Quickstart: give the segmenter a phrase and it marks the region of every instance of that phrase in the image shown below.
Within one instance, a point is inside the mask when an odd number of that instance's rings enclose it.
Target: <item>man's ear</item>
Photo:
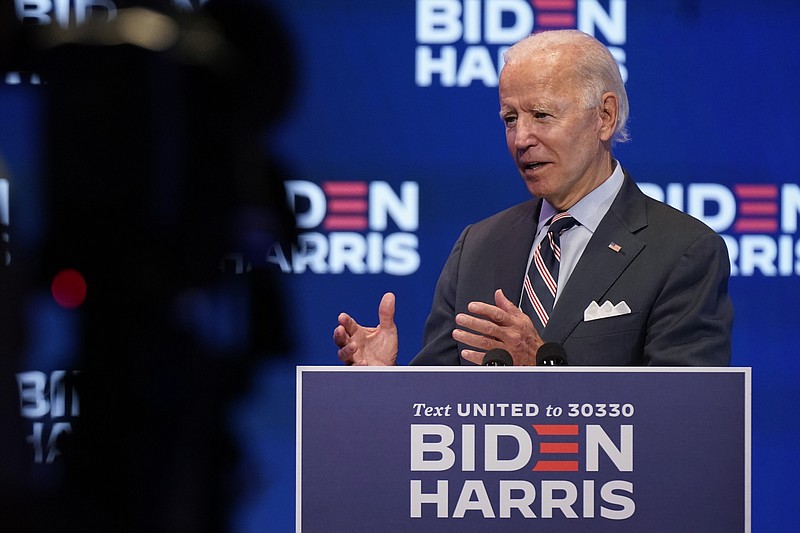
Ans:
[[[613,138],[618,119],[619,107],[617,95],[612,92],[607,92],[602,95],[599,111],[599,117],[601,121],[601,128],[599,134],[601,141],[606,142]]]

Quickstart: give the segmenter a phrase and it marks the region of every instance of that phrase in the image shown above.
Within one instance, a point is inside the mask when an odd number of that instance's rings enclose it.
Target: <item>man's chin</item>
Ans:
[[[527,176],[523,176],[525,183],[526,187],[531,195],[538,198],[546,198],[551,191],[546,187],[542,180],[538,179],[532,179]]]

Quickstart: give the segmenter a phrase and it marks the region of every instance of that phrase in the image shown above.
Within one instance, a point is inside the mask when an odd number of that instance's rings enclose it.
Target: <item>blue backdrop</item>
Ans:
[[[435,282],[453,243],[464,226],[529,197],[506,151],[502,124],[498,117],[496,79],[501,49],[531,30],[577,26],[609,45],[624,71],[631,105],[631,141],[616,148],[616,157],[647,191],[702,219],[727,238],[734,272],[729,285],[735,307],[733,365],[753,367],[753,530],[790,531],[800,525],[795,509],[796,447],[800,434],[794,413],[800,399],[796,297],[800,290],[800,179],[796,147],[800,142],[800,104],[796,95],[800,71],[794,44],[800,19],[800,4],[792,0],[772,0],[755,3],[724,0],[557,0],[422,0],[348,1],[296,0],[271,3],[292,39],[298,77],[292,101],[281,123],[264,142],[282,162],[300,227],[300,246],[294,250],[272,248],[265,259],[280,270],[294,344],[281,363],[264,364],[255,376],[253,392],[233,412],[236,431],[260,483],[240,503],[233,521],[235,531],[292,531],[294,518],[294,366],[338,364],[331,337],[338,313],[345,310],[365,325],[377,322],[377,304],[384,291],[396,292],[401,364],[409,361],[418,349]],[[27,227],[25,178],[33,188],[37,170],[24,142],[33,116],[22,95],[7,83],[0,95],[5,126],[0,134],[0,147],[20,192],[17,198],[20,227]]]

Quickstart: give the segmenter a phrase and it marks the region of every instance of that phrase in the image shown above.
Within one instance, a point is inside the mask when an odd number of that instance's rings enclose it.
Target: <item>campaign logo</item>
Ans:
[[[63,29],[80,26],[92,22],[109,22],[115,20],[121,11],[116,0],[14,0],[14,8],[17,19],[22,23],[28,25],[56,26]],[[43,81],[38,73],[26,71],[10,71],[5,74],[4,83],[8,85],[41,85]],[[170,4],[177,10],[189,12],[199,10],[209,0],[171,0]]]
[[[595,518],[595,504],[599,493],[600,517],[613,520],[624,520],[634,516],[633,483],[622,479],[553,479],[553,473],[578,473],[580,463],[586,476],[601,471],[601,465],[609,462],[617,473],[633,473],[633,424],[621,424],[615,440],[600,424],[534,424],[529,427],[511,424],[461,425],[461,446],[456,446],[455,432],[451,426],[440,424],[413,424],[411,428],[411,472],[484,472],[481,479],[467,479],[458,483],[462,488],[451,487],[451,479],[437,479],[435,484],[423,479],[412,479],[410,483],[410,517],[419,519],[428,508],[439,518],[463,518],[468,511],[477,511],[485,518],[510,518],[513,510],[526,518],[553,518],[560,515],[569,518]],[[490,481],[486,473],[500,473],[505,479]],[[453,505],[450,496],[451,488],[459,495]],[[480,429],[483,439],[475,439]],[[482,458],[477,458],[481,446],[483,450]]]
[[[619,65],[623,80],[627,81],[626,55],[624,47],[626,43],[626,0],[611,0],[604,5],[598,0],[469,0],[416,0],[416,35],[415,80],[417,86],[467,87],[477,82],[489,87],[496,87],[503,64],[503,54],[512,44],[533,33],[546,30],[575,28],[603,40]]]
[[[98,20],[106,22],[115,19],[118,13],[118,1],[112,0],[15,0],[15,9],[17,18],[25,24],[52,25],[57,25],[62,28],[67,28],[74,25],[79,26],[91,20]],[[201,7],[209,0],[171,0],[170,4],[177,10],[194,11]]]
[[[797,235],[800,210],[800,185],[767,183],[763,184],[751,184],[745,183],[726,185],[711,183],[672,183],[664,186],[648,183],[639,185],[645,193],[697,218],[722,235],[729,252],[732,275],[748,277],[758,274],[771,277],[787,277],[800,275],[800,242]]]
[[[416,233],[419,227],[419,184],[411,181],[402,182],[397,191],[385,181],[326,181],[319,184],[310,181],[290,180],[285,183],[289,204],[295,214],[300,233],[297,244],[286,250],[280,243],[272,244],[266,260],[276,265],[285,273],[341,274],[346,271],[356,274],[373,274],[384,273],[401,276],[410,275],[417,271],[420,264],[419,245]]]
[[[525,518],[599,518],[611,520],[631,519],[636,509],[633,480],[620,478],[634,473],[634,445],[633,404],[568,404],[567,409],[551,405],[541,407],[535,403],[517,404],[463,404],[434,406],[418,403],[413,405],[413,417],[436,419],[410,425],[410,517],[463,518],[471,511],[485,519],[508,518],[517,513]],[[482,423],[485,418],[503,418],[495,423]],[[561,416],[577,420],[566,423],[557,421]],[[525,419],[515,423],[507,423],[509,418]],[[614,418],[624,423],[599,421]],[[588,423],[590,417],[599,423]],[[541,423],[549,418],[554,423]]]
[[[49,375],[40,371],[24,371],[16,374],[20,405],[20,415],[31,422],[31,431],[26,440],[32,447],[34,464],[52,464],[61,453],[59,437],[63,434],[71,434],[73,430],[73,423],[80,414],[80,402],[75,380],[80,371],[54,370]]]
[[[54,24],[64,28],[74,25],[81,25],[95,17],[102,16],[104,20],[110,20],[116,17],[117,7],[114,1],[105,0],[16,0],[15,5],[17,18],[24,23],[29,24],[49,25]]]

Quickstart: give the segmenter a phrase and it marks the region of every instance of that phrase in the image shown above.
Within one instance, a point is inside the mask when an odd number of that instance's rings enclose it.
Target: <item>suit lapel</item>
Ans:
[[[626,173],[623,185],[617,197],[599,225],[578,262],[557,303],[550,321],[541,336],[547,341],[562,343],[583,319],[584,310],[593,301],[603,304],[602,298],[621,274],[642,250],[645,246],[634,234],[647,225],[644,195]],[[613,243],[619,246],[619,252],[608,246]]]
[[[522,284],[525,274],[528,259],[535,235],[542,200],[530,200],[520,217],[511,223],[499,236],[495,249],[502,250],[503,256],[496,259],[497,268],[494,270],[495,276],[493,287],[502,289],[506,297],[517,305],[519,301]]]

